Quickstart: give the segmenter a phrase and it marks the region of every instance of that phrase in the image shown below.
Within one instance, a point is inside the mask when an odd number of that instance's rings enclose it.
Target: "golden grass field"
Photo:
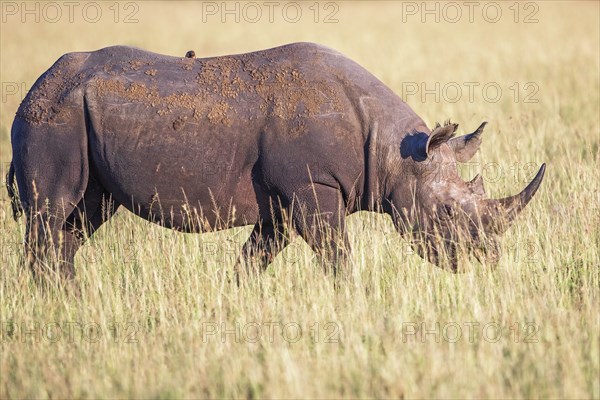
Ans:
[[[359,62],[403,97],[429,125],[449,118],[460,124],[459,132],[473,131],[484,119],[489,122],[480,154],[462,173],[467,179],[482,171],[489,195],[496,197],[520,191],[543,161],[549,165],[541,190],[503,238],[503,257],[495,271],[467,258],[461,263],[466,273],[453,275],[422,261],[394,231],[390,218],[362,212],[348,219],[353,252],[349,262],[354,279],[336,290],[309,246],[297,238],[263,274],[239,288],[218,272],[230,269],[251,228],[196,235],[178,234],[148,223],[123,210],[100,230],[76,256],[79,298],[58,289],[39,289],[19,262],[25,220],[13,221],[5,189],[0,190],[0,323],[0,398],[299,398],[466,398],[600,398],[600,232],[599,171],[600,47],[599,2],[479,3],[469,22],[469,9],[460,1],[461,19],[443,3],[428,3],[429,8],[439,7],[438,17],[420,13],[421,2],[317,3],[298,3],[303,15],[297,23],[288,2],[279,2],[270,23],[267,7],[261,2],[262,18],[254,24],[255,12],[239,2],[240,22],[232,15],[208,15],[222,3],[97,2],[103,14],[96,23],[94,10],[79,2],[70,21],[67,5],[57,2],[62,18],[39,2],[36,22],[36,3],[2,2],[0,57],[2,92],[0,115],[0,160],[4,175],[11,157],[10,127],[19,102],[38,77],[62,54],[124,44],[181,57],[192,48],[198,57],[251,51],[296,41],[313,41],[333,47]],[[495,6],[503,11],[500,20],[493,24]],[[337,22],[323,22],[332,11]],[[21,15],[21,6],[35,11]]]

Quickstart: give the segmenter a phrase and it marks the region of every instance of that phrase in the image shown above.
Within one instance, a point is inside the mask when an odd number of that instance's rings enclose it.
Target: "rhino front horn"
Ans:
[[[501,199],[487,200],[488,214],[491,218],[488,225],[491,230],[497,233],[501,233],[508,228],[508,225],[530,201],[537,191],[543,179],[545,173],[546,165],[544,162],[536,175],[523,191],[515,195]]]

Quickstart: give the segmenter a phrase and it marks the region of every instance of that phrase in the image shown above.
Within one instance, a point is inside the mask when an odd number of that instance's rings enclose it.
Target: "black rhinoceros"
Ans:
[[[521,194],[499,200],[486,199],[481,177],[467,183],[460,178],[455,163],[468,161],[480,147],[483,124],[472,134],[454,138],[457,125],[448,123],[430,130],[400,97],[358,64],[332,49],[312,43],[298,43],[245,54],[209,58],[171,57],[120,45],[95,51],[65,54],[37,80],[17,111],[11,133],[13,158],[7,182],[15,216],[24,209],[27,220],[26,250],[32,266],[39,265],[50,249],[60,256],[60,274],[74,277],[73,257],[80,246],[121,205],[137,215],[170,228],[192,233],[254,224],[241,258],[249,257],[263,267],[286,245],[282,225],[286,215],[299,235],[335,265],[346,246],[344,217],[362,209],[390,214],[399,232],[409,234],[420,255],[433,263],[457,270],[457,244],[462,243],[480,258],[498,258],[496,237],[530,200],[542,181],[545,165]],[[13,185],[15,176],[18,186],[18,202]],[[108,198],[114,206],[105,207]]]

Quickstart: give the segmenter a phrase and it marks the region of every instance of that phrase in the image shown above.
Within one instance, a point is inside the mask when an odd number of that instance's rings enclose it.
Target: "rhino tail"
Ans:
[[[14,166],[12,162],[10,164],[9,171],[6,177],[6,186],[10,200],[12,209],[13,218],[17,221],[19,217],[23,214],[23,210],[17,191],[16,186],[14,182],[15,175]]]

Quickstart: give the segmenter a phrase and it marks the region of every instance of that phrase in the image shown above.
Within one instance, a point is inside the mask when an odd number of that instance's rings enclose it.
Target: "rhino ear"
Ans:
[[[481,135],[485,126],[488,122],[483,122],[477,129],[476,131],[470,134],[451,139],[449,143],[454,150],[456,157],[457,161],[462,162],[466,162],[470,160],[475,154],[478,150],[481,144]]]
[[[458,124],[453,124],[448,122],[443,127],[438,124],[430,134],[425,147],[425,151],[428,157],[432,151],[444,143],[448,142],[455,134]]]

